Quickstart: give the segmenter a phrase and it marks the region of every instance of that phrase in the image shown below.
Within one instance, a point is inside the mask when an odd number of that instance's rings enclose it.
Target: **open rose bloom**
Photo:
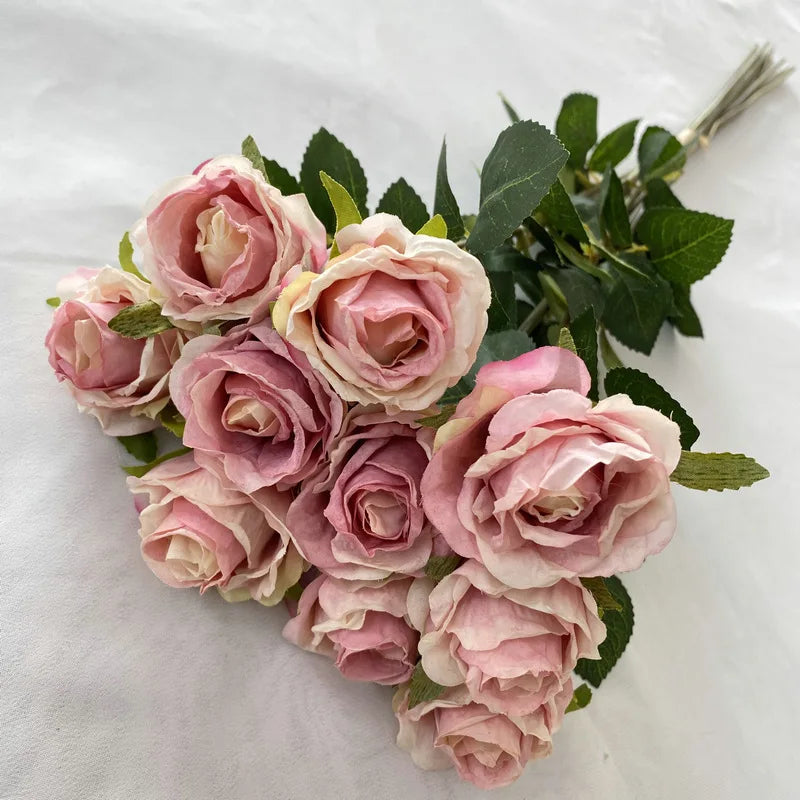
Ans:
[[[286,600],[285,641],[329,659],[344,678],[393,686],[399,744],[422,769],[452,768],[482,789],[507,785],[518,778],[528,762],[547,756],[566,712],[585,703],[586,686],[573,693],[573,673],[587,675],[586,660],[599,660],[622,636],[605,615],[618,612],[607,578],[636,568],[668,544],[677,526],[669,479],[681,456],[680,429],[671,419],[620,394],[592,403],[588,368],[571,350],[545,346],[471,371],[487,329],[491,292],[485,266],[460,243],[409,230],[397,216],[380,213],[336,230],[332,258],[325,230],[302,193],[284,197],[246,157],[214,158],[157,192],[133,232],[144,278],[116,269],[78,270],[58,286],[61,300],[46,339],[51,366],[82,409],[97,417],[106,433],[154,445],[151,432],[161,423],[181,435],[183,447],[135,470],[128,484],[135,496],[143,561],[164,584],[275,606]],[[140,314],[143,330],[113,324]],[[511,347],[529,339],[514,330]],[[423,229],[442,230],[440,218]]]

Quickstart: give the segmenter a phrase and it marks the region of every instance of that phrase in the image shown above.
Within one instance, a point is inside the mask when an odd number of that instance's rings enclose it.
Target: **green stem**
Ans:
[[[519,326],[519,329],[524,332],[530,334],[543,319],[548,309],[549,305],[547,299],[541,299]]]

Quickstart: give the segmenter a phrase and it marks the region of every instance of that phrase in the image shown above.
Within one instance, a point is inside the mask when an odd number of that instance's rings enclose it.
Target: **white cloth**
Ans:
[[[1,362],[0,719],[0,798],[105,799],[478,798],[483,793],[459,782],[454,772],[424,774],[396,747],[389,689],[345,682],[325,659],[294,649],[279,636],[286,612],[166,588],[139,558],[135,511],[119,469],[120,447],[74,406],[47,366],[43,342],[56,280],[75,266],[115,263],[117,243],[152,190],[213,154],[236,151],[245,134],[296,174],[307,139],[322,124],[351,146],[368,173],[371,206],[401,174],[431,203],[439,145],[446,132],[452,184],[464,211],[475,210],[479,166],[506,120],[495,92],[503,90],[522,114],[552,125],[563,95],[580,89],[599,95],[602,132],[636,116],[677,129],[696,113],[757,39],[771,39],[785,56],[800,60],[800,12],[796,0],[530,2],[210,2],[0,1],[0,172]],[[695,288],[706,339],[685,339],[665,329],[651,358],[625,354],[630,364],[647,369],[683,402],[703,431],[697,449],[747,452],[771,469],[773,478],[741,493],[705,494],[676,488],[681,527],[671,547],[625,580],[635,601],[636,627],[631,646],[587,710],[568,715],[550,759],[530,765],[521,781],[492,798],[738,799],[797,797],[800,641],[800,539],[791,464],[798,451],[800,276],[797,241],[800,107],[796,79],[737,121],[692,160],[676,191],[689,206],[736,218],[735,238],[722,266]]]

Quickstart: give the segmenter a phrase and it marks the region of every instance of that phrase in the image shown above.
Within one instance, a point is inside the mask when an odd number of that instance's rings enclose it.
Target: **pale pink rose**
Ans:
[[[480,561],[498,579],[514,589],[549,585],[564,577],[609,575],[638,568],[647,556],[659,552],[671,540],[676,522],[669,477],[680,457],[679,426],[653,409],[634,405],[626,395],[611,396],[594,405],[585,396],[590,380],[582,361],[565,349],[544,347],[508,362],[491,363],[479,371],[475,390],[459,404],[454,417],[437,431],[436,452],[421,482],[426,514],[458,554]]]
[[[470,369],[486,329],[491,290],[481,262],[448,240],[410,233],[394,215],[376,214],[362,223],[347,226],[335,235],[341,255],[331,260],[321,275],[303,274],[283,290],[273,312],[274,326],[285,338],[307,354],[313,366],[322,372],[344,399],[365,404],[381,403],[391,411],[426,409]]]
[[[425,673],[434,681],[445,686],[466,685],[472,699],[483,704],[491,711],[518,716],[530,714],[561,692],[579,658],[599,659],[597,645],[606,637],[605,627],[598,617],[595,600],[579,581],[564,579],[547,588],[511,589],[493,577],[477,561],[469,560],[432,588],[428,579],[418,579],[409,595],[409,611],[412,621],[422,633],[419,649]]]
[[[400,687],[394,695],[393,706],[399,724],[397,745],[409,753],[417,767],[429,770],[445,769],[454,765],[461,778],[483,789],[497,788],[514,782],[520,776],[527,762],[550,755],[552,734],[560,727],[566,707],[572,696],[572,683],[567,679],[561,691],[530,714],[523,716],[509,716],[492,712],[482,704],[472,701],[465,686],[449,689],[436,699],[408,708],[408,687]]]
[[[416,425],[414,414],[405,413],[391,418],[380,408],[357,406],[349,412],[340,435],[330,450],[329,460],[318,472],[307,479],[289,511],[289,524],[299,550],[309,562],[331,575],[351,579],[371,579],[385,577],[392,573],[419,574],[432,552],[434,533],[422,509],[420,481],[431,454],[433,430]]]
[[[391,685],[402,683],[410,678],[417,658],[418,633],[410,625],[407,614],[407,597],[412,578],[397,577],[374,581],[348,581],[320,574],[301,594],[297,613],[284,627],[283,636],[298,647],[330,657],[343,676],[349,679]]]
[[[197,321],[263,318],[268,312],[268,303],[277,297],[282,279],[304,270],[319,270],[327,259],[326,236],[323,225],[313,214],[304,195],[299,194],[286,197],[268,183],[246,158],[239,156],[221,156],[205,162],[192,175],[173,179],[148,201],[144,216],[132,230],[132,238],[142,250],[142,269],[160,294],[165,314],[176,319]]]
[[[149,286],[137,276],[109,267],[98,269],[81,268],[61,281],[56,289],[63,302],[55,311],[45,342],[49,355],[49,361],[59,381],[63,381],[76,401],[80,410],[96,417],[107,435],[126,436],[152,430],[159,426],[155,418],[169,400],[168,376],[173,363],[177,360],[187,335],[185,331],[171,329],[148,339],[132,339],[123,337],[109,329],[108,323],[121,310],[131,305],[148,301]]]
[[[290,496],[273,488],[262,489],[248,496],[196,463],[193,454],[189,453],[151,468],[142,478],[127,478],[132,493],[148,495],[146,499],[139,499],[141,548],[145,562],[164,583],[177,588],[199,587],[202,593],[215,586],[225,598],[232,601],[254,599],[265,605],[275,605],[282,599],[285,591],[299,580],[304,564],[292,542],[285,522]]]
[[[265,486],[276,485],[281,489],[293,486],[318,469],[342,423],[345,405],[323,378],[314,372],[303,354],[282,340],[266,321],[252,326],[238,326],[224,336],[202,335],[188,344],[173,370],[169,385],[173,401],[186,420],[183,443],[195,449],[198,462],[224,475],[245,492],[252,492]]]

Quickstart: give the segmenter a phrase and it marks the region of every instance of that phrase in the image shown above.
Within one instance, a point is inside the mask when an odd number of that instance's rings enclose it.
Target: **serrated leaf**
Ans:
[[[604,328],[601,327],[598,334],[599,346],[599,351],[605,366],[607,370],[625,366],[618,356],[611,343]]]
[[[672,191],[668,184],[662,178],[656,178],[647,182],[645,187],[646,193],[644,203],[645,209],[661,207],[670,207],[683,208],[682,204]]]
[[[274,160],[263,157],[263,164],[266,177],[269,183],[276,188],[285,196],[301,193],[302,191],[300,184],[288,171]]]
[[[629,216],[625,201],[624,192],[621,181],[617,174],[612,170],[609,177],[608,189],[603,207],[602,214],[606,229],[613,245],[622,249],[630,247],[632,240],[632,234]]]
[[[519,122],[520,118],[516,111],[502,92],[498,92],[499,96],[504,107],[512,123]]]
[[[440,412],[434,415],[415,420],[419,425],[430,428],[437,429],[443,425],[448,421],[455,411],[456,407],[456,403],[451,403],[440,406]]]
[[[564,100],[556,124],[556,135],[570,153],[568,163],[573,167],[579,169],[583,168],[587,153],[597,140],[597,98],[591,95],[580,93],[568,95]]]
[[[242,155],[247,158],[258,171],[263,175],[265,179],[268,179],[267,173],[265,167],[263,158],[257,145],[253,137],[249,135],[242,141],[241,148]]]
[[[441,581],[443,578],[457,569],[464,560],[461,556],[457,555],[439,556],[434,555],[429,558],[424,568],[426,576],[437,582]]]
[[[418,230],[430,217],[423,201],[410,185],[401,177],[386,190],[376,209],[376,213],[385,213],[392,214],[400,218],[406,228],[412,231]]]
[[[642,183],[681,170],[686,160],[686,151],[679,141],[666,129],[656,126],[650,126],[645,131],[639,144],[638,153],[639,170]]]
[[[695,337],[703,337],[703,331],[701,323],[696,311],[691,302],[690,291],[690,287],[674,284],[672,286],[675,309],[677,313],[669,317],[670,320],[680,333],[686,336]]]
[[[636,228],[637,238],[649,248],[653,264],[664,277],[676,283],[687,285],[704,277],[712,271],[722,259],[731,241],[733,221],[705,213],[681,208],[653,208],[644,213]]]
[[[540,203],[536,211],[544,215],[547,223],[561,233],[570,235],[582,242],[588,242],[588,237],[580,217],[573,203],[561,182],[556,180]]]
[[[185,429],[186,421],[177,409],[171,400],[158,416],[159,421],[162,425],[165,428],[178,438],[182,440]]]
[[[143,280],[147,281],[136,266],[133,260],[133,246],[130,240],[129,232],[126,231],[121,238],[118,248],[118,260],[123,271],[130,273]]]
[[[561,269],[549,271],[549,275],[554,279],[564,296],[568,309],[570,318],[576,318],[587,308],[592,307],[597,318],[602,316],[605,301],[600,284],[596,279],[582,271],[571,267],[566,267]]]
[[[498,331],[512,329],[517,327],[516,303],[516,287],[513,273],[507,272],[488,272],[487,276],[489,280],[491,292],[491,302],[488,312],[488,331]]]
[[[512,273],[515,281],[532,302],[538,302],[542,296],[541,290],[536,277],[539,267],[535,261],[509,244],[505,244],[480,255],[480,259],[488,273],[497,272]],[[518,314],[516,319],[522,319]]]
[[[636,129],[640,120],[636,119],[625,123],[612,131],[600,140],[595,148],[589,161],[588,168],[594,171],[603,172],[608,166],[615,167],[630,153],[633,148]]]
[[[523,220],[536,208],[555,180],[568,155],[562,145],[545,127],[530,121],[523,121],[513,124],[501,133],[485,162],[481,174],[481,201],[474,227],[467,241],[467,249],[473,252],[484,252],[503,243]]]
[[[108,327],[113,331],[124,337],[136,339],[150,337],[174,327],[169,319],[161,314],[161,307],[153,300],[126,307],[110,320]]]
[[[721,491],[727,489],[739,489],[769,477],[770,472],[753,459],[742,454],[722,453],[705,453],[684,451],[676,468],[670,476],[672,481],[692,489]]]
[[[633,631],[634,615],[631,598],[619,578],[613,576],[604,579],[608,590],[621,607],[621,611],[609,611],[604,614],[603,619],[607,633],[605,641],[599,645],[600,659],[579,659],[574,672],[597,688],[615,665],[626,648]]]
[[[632,349],[648,354],[651,352],[662,325],[672,306],[670,285],[654,272],[645,257],[640,254],[629,255],[639,270],[647,274],[645,278],[631,273],[619,271],[607,297],[602,318],[605,326],[621,342]]]
[[[591,378],[591,385],[588,396],[593,402],[598,400],[598,348],[597,325],[593,308],[589,306],[583,310],[581,314],[572,320],[570,324],[570,329],[577,355],[585,362]]]
[[[146,432],[144,433],[127,436],[121,436],[117,437],[118,441],[122,444],[126,451],[140,462],[151,462],[157,457],[157,442],[153,432]]]
[[[577,349],[574,340],[568,327],[562,327],[559,332],[558,339],[558,347],[565,349],[577,355]]]
[[[321,220],[330,234],[335,233],[335,215],[327,193],[318,174],[323,171],[345,188],[354,201],[362,218],[367,215],[367,181],[361,165],[349,149],[332,134],[323,127],[312,136],[303,158],[300,173],[300,181],[309,203],[316,216]]]
[[[445,687],[431,680],[425,673],[420,661],[416,666],[412,674],[409,685],[408,704],[409,709],[421,703],[433,700],[440,696],[445,691]]]
[[[128,475],[141,478],[150,470],[155,467],[164,462],[191,452],[192,449],[188,447],[182,447],[167,453],[155,459],[144,465],[138,466],[123,467],[123,469]]]
[[[443,239],[448,238],[448,231],[446,223],[443,217],[437,213],[421,227],[416,233],[419,235],[426,235]]]
[[[477,372],[483,365],[496,361],[508,361],[533,349],[533,345],[528,335],[519,330],[508,330],[494,333],[487,333],[479,346],[474,364],[469,371],[458,383],[446,390],[439,402],[447,404],[456,402],[468,394],[474,388]]]
[[[58,297],[50,297],[46,299],[47,305],[51,307],[55,308],[59,307],[61,303],[61,299]]]
[[[591,702],[592,694],[591,690],[587,684],[582,684],[574,690],[573,695],[565,710],[565,713],[570,713],[586,707]]]
[[[629,396],[634,403],[655,409],[674,421],[679,427],[681,432],[680,439],[682,448],[689,451],[699,436],[699,431],[690,416],[674,398],[650,376],[643,372],[633,368],[624,367],[611,369],[607,374],[605,380],[606,395],[624,394]]]
[[[584,587],[588,589],[592,594],[599,609],[603,611],[622,611],[622,606],[609,589],[604,578],[599,577],[581,578],[580,580]]]
[[[592,277],[602,281],[606,281],[611,280],[611,276],[557,234],[551,233],[552,238],[560,254],[571,264]]]
[[[433,210],[435,214],[441,215],[447,226],[449,238],[454,241],[462,239],[465,234],[465,222],[460,212],[458,204],[450,186],[447,171],[446,140],[443,140],[437,167],[436,181]]]

